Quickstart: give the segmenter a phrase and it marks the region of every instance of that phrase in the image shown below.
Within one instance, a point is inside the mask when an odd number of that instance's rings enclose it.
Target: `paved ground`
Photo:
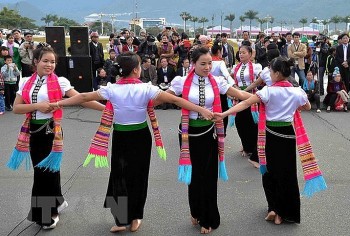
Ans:
[[[334,235],[341,236],[350,235],[350,177],[349,173],[350,165],[349,159],[350,143],[350,114],[342,112],[327,113],[323,110],[319,115],[313,111],[303,113],[303,118],[329,189],[310,199],[302,198],[301,225],[285,224],[278,226],[265,221],[266,203],[261,183],[261,175],[239,154],[240,144],[235,128],[230,130],[226,142],[227,167],[230,178],[228,182],[219,182],[218,198],[221,217],[221,225],[212,235],[288,235],[313,236]],[[63,121],[65,139],[64,156],[62,167],[62,188],[69,206],[61,215],[57,228],[51,231],[44,231],[24,219],[28,213],[32,183],[32,171],[26,172],[23,168],[15,173],[4,167],[12,150],[23,116],[8,113],[0,117],[0,200],[0,235],[19,235],[31,236],[36,234],[41,235],[113,235],[108,231],[114,223],[110,212],[102,207],[107,185],[109,169],[95,169],[91,166],[86,168],[80,167],[87,151],[88,145],[98,125],[99,112],[73,107],[65,109],[65,117]],[[156,157],[155,152],[151,164],[148,198],[146,203],[145,216],[141,229],[136,235],[199,235],[199,228],[193,227],[190,223],[186,186],[177,182],[177,166],[179,151],[176,132],[180,112],[175,110],[157,111],[169,159],[165,162]],[[303,178],[299,167],[299,184],[303,187]],[[23,220],[25,220],[10,234],[8,233]],[[120,235],[132,235],[127,232]]]

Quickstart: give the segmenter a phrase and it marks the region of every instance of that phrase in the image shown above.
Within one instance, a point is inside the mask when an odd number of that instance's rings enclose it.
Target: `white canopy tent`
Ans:
[[[261,30],[260,28],[255,26],[251,26],[251,29],[250,26],[244,25],[246,26],[242,26],[242,28],[240,27],[236,29],[236,35],[238,35],[242,34],[243,31],[247,31],[250,32],[251,35],[258,35]]]
[[[302,27],[300,28],[295,28],[293,31],[293,33],[296,32],[300,33],[302,35],[319,35],[319,30],[314,29],[310,27]]]
[[[206,31],[208,36],[209,35],[215,35],[221,33],[227,33],[227,34],[231,35],[231,30],[228,28],[223,26],[221,29],[221,26],[214,26],[216,27],[208,28]]]
[[[275,33],[286,34],[287,32],[291,32],[291,30],[283,27],[277,26],[270,28],[264,30],[264,33],[267,35],[272,35],[270,34],[277,32]]]

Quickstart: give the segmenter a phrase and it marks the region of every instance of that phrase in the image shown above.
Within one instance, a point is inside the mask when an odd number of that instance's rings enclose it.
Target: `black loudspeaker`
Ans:
[[[65,56],[59,56],[55,71],[56,75],[60,77],[64,77],[68,79],[69,77],[68,70],[68,66],[67,57]]]
[[[88,27],[82,27],[78,26],[76,27],[70,27],[70,44],[71,42],[70,52],[72,56],[90,56],[89,49],[89,42]]]
[[[75,56],[70,56],[72,57],[67,57],[68,71],[69,76],[68,77],[72,86],[79,92],[89,92],[93,90],[93,80],[91,62],[91,57],[87,56],[83,56],[79,57]]]
[[[47,43],[51,45],[51,46],[59,57],[66,56],[65,38],[65,34],[64,27],[62,26],[54,26],[50,27],[45,27],[46,41]]]

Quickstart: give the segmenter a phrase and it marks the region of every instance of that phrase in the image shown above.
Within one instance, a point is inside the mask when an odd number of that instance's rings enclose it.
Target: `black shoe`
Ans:
[[[11,111],[14,110],[10,107],[11,108],[5,107],[5,110],[7,111]]]

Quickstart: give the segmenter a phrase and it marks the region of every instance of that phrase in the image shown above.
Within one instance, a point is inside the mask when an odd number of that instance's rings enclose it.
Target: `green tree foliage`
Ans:
[[[233,22],[235,19],[235,14],[230,14],[226,16],[225,16],[224,20],[231,22],[230,23],[230,31],[232,34],[232,29],[233,31],[232,26]]]
[[[18,28],[37,28],[37,26],[33,23],[36,22],[32,19],[26,17],[22,17],[18,12],[18,11],[10,9],[6,7],[4,7],[0,12],[0,27],[9,29]]]
[[[257,14],[258,16],[258,12],[253,10],[248,10],[248,11],[244,13],[244,18],[248,19],[249,21],[250,28],[250,32],[251,32],[251,28],[252,20],[258,19]]]
[[[79,26],[80,24],[73,20],[63,17],[59,17],[54,23],[53,25],[56,26],[64,26],[66,30],[71,26]]]

